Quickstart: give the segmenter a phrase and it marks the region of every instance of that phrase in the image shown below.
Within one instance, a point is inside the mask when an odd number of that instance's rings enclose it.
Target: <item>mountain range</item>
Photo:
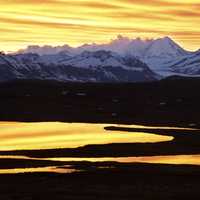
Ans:
[[[15,79],[52,79],[62,81],[100,82],[136,82],[151,81],[174,75],[187,76],[200,76],[200,51],[192,52],[185,50],[169,37],[166,37],[157,39],[143,40],[139,38],[135,39],[131,39],[119,35],[117,38],[106,44],[86,44],[75,48],[68,45],[55,47],[49,46],[30,46],[13,54],[0,53],[0,81],[5,81]]]
[[[100,50],[95,52],[85,51],[77,55],[71,56],[63,52],[55,54],[47,55],[40,55],[31,53],[27,53],[12,55],[0,54],[0,80],[3,81],[18,79],[39,79],[65,81],[92,82],[136,82],[151,81],[155,80],[160,77],[155,73],[149,69],[147,65],[139,60],[133,57],[123,57],[111,51]]]

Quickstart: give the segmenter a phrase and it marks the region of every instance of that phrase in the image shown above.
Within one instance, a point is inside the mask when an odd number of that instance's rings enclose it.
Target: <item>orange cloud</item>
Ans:
[[[189,10],[169,10],[165,12],[166,14],[171,15],[177,17],[183,17],[184,19],[191,18],[198,18],[198,20],[200,16],[200,12]]]
[[[132,37],[145,37],[154,38],[168,35],[174,38],[187,49],[198,49],[200,46],[200,29],[199,25],[200,14],[199,12],[200,4],[199,0],[187,0],[183,1],[177,0],[113,0],[106,1],[92,0],[7,0],[0,0],[0,45],[3,50],[15,50],[31,44],[47,44],[54,45],[68,43],[75,46],[84,43],[96,42],[101,43],[106,42],[117,35],[121,34]]]
[[[5,0],[0,0],[0,4],[40,4],[47,3],[45,4],[52,3],[58,3],[58,1],[52,0],[9,0],[3,1]]]

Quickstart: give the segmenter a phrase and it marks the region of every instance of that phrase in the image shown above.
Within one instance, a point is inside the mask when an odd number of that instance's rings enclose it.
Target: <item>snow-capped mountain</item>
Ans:
[[[146,63],[149,66],[151,70],[163,76],[172,75],[171,69],[169,67],[168,63],[186,56],[190,55],[192,53],[187,51],[182,48],[170,38],[168,37],[161,38],[153,40],[142,40],[138,38],[134,40],[127,41],[129,40],[122,37],[118,37],[118,39],[113,41],[112,44],[112,48],[118,44],[119,48],[118,52],[122,55],[127,55],[135,57]],[[121,49],[120,46],[124,46]]]
[[[198,52],[192,54],[188,56],[186,56],[176,60],[176,61],[169,63],[169,68],[170,68],[172,72],[183,74],[190,75],[200,75],[200,51],[196,51]]]
[[[144,69],[148,69],[148,67],[143,64],[143,65],[141,68],[142,62],[137,59],[133,57],[123,57],[114,52],[102,50],[98,50],[100,51],[89,52],[91,51],[85,51],[80,54],[75,56],[70,59],[67,60],[67,63],[63,62],[61,63],[73,66],[77,66],[81,68],[87,68],[106,67],[120,67],[127,70],[138,71],[143,71]]]
[[[188,54],[190,52],[188,52],[182,48],[177,44],[170,38],[169,37],[165,37],[163,38],[151,41],[148,45],[143,56],[143,57],[147,58],[156,57],[161,57],[170,58],[170,59],[174,57],[175,58],[182,56],[184,56]]]
[[[58,53],[63,52],[63,51],[73,55],[83,53],[81,52],[88,51],[97,51],[102,50],[115,52],[121,55],[130,55],[141,59],[145,59],[155,57],[162,57],[169,58],[183,56],[188,54],[190,52],[188,52],[182,48],[171,39],[172,38],[167,37],[156,39],[151,39],[143,40],[139,38],[133,39],[129,39],[128,37],[124,37],[120,35],[117,38],[108,43],[104,44],[95,44],[97,43],[89,44],[85,44],[76,48],[75,47],[71,47],[68,45],[60,46],[56,47],[48,46],[28,46],[27,49],[21,50],[17,52],[20,53],[35,53],[41,55],[57,54]]]
[[[38,46],[31,46],[24,50],[21,50],[20,53],[36,53],[42,56],[42,57],[47,56],[45,59],[49,58],[52,62],[55,59],[57,63],[57,57],[59,53],[63,53],[75,58],[71,59],[70,63],[73,67],[74,63],[73,59],[75,59],[75,64],[79,58],[82,63],[79,63],[79,66],[83,65],[84,67],[89,65],[92,63],[93,67],[99,64],[96,58],[93,59],[92,57],[83,58],[82,53],[88,51],[93,52],[105,50],[103,51],[109,51],[114,52],[118,54],[123,57],[136,58],[147,64],[151,70],[158,74],[165,77],[166,76],[174,75],[174,69],[171,68],[172,63],[176,63],[180,60],[193,56],[196,52],[190,52],[185,50],[176,43],[171,38],[167,37],[156,39],[151,39],[143,40],[139,38],[135,39],[130,39],[126,37],[119,35],[116,39],[112,40],[108,43],[102,44],[85,44],[76,48],[67,45],[55,47],[47,46],[40,47]],[[114,64],[111,56],[106,62],[112,62],[115,66],[119,61],[115,60],[117,63]],[[187,71],[183,70],[184,71],[187,73]],[[49,56],[51,53],[51,57]],[[103,63],[108,64],[110,63]]]
[[[69,55],[65,52],[61,52],[56,54],[50,54],[40,55],[31,53],[21,54],[12,55],[0,54],[0,80],[4,81],[16,79],[52,79],[62,81],[73,81],[96,82],[133,82],[150,81],[155,80],[160,77],[150,70],[147,65],[137,59],[133,57],[125,57],[121,56],[114,52],[101,50],[102,51],[95,51],[93,52],[85,51],[80,54],[73,56]]]

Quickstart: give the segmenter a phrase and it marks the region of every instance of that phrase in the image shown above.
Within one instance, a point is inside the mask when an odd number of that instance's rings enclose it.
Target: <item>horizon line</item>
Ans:
[[[144,42],[152,41],[156,41],[156,40],[168,38],[170,39],[178,45],[183,49],[189,52],[195,52],[199,50],[200,48],[194,49],[193,50],[183,47],[175,38],[174,40],[172,36],[167,35],[160,37],[131,37],[121,34],[119,34],[114,37],[115,38],[111,38],[106,42],[94,42],[84,43],[75,45],[67,44],[69,43],[57,44],[31,44],[27,45],[23,48],[20,48],[12,51],[7,50],[9,51],[0,50],[0,52],[7,54],[18,53],[20,53],[20,51],[24,51],[28,49],[29,47],[33,47],[44,48],[44,47],[57,48],[67,46],[70,48],[75,49],[82,47],[85,45],[106,45],[110,44],[115,41],[124,40],[122,39],[129,41],[129,42],[137,40],[140,40]]]

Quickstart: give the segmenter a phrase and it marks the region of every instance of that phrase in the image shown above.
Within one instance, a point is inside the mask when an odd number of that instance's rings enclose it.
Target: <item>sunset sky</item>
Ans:
[[[13,51],[31,45],[42,45],[46,44],[53,45],[58,45],[69,44],[73,46],[77,46],[86,43],[93,43],[91,42],[102,43],[107,42],[119,34],[133,38],[139,37],[146,38],[153,38],[162,37],[167,35],[173,38],[182,46],[190,50],[195,50],[200,48],[200,0],[109,0],[0,0],[0,46],[2,51]]]

